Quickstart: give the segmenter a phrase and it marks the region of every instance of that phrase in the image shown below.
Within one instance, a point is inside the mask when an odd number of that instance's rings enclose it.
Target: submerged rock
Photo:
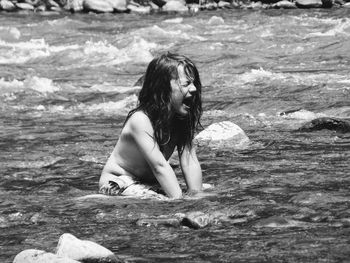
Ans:
[[[301,127],[297,130],[299,131],[306,132],[316,131],[326,129],[345,133],[350,132],[350,122],[348,121],[334,118],[326,117],[320,117],[322,118],[317,118],[312,120],[312,121],[306,123]]]
[[[97,262],[101,263],[106,262],[111,263],[120,262],[120,260],[115,256],[113,252],[102,246],[94,242],[86,240],[81,240],[77,238],[71,234],[65,233],[60,237],[57,248],[56,252],[57,256],[66,257],[79,261],[88,262]]]
[[[209,215],[199,211],[195,212],[191,212],[186,214],[182,220],[182,225],[192,228],[196,229],[203,228],[209,225],[213,222],[213,218]]]
[[[159,216],[161,217],[142,218],[138,220],[137,220],[136,224],[139,226],[145,226],[150,227],[148,226],[153,226],[158,227],[156,226],[179,227],[180,225],[180,219],[175,217],[169,217]]]
[[[250,141],[248,137],[242,129],[237,125],[229,121],[222,121],[224,122],[215,123],[206,128],[206,129],[198,134],[195,138],[199,145],[206,144],[212,147],[240,147],[245,145],[249,143]]]
[[[78,263],[80,262],[66,257],[61,257],[57,255],[40,250],[32,249],[28,249],[23,251],[16,255],[14,259],[13,263]]]

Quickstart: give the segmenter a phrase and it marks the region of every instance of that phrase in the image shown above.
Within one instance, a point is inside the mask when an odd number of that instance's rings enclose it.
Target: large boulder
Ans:
[[[13,263],[78,263],[80,262],[69,258],[57,256],[57,255],[40,250],[32,249],[28,249],[23,251],[16,255],[14,259]]]
[[[248,137],[242,129],[237,125],[229,121],[222,121],[224,122],[215,123],[206,128],[195,137],[195,141],[200,145],[207,145],[210,147],[239,148],[246,146],[250,141]]]
[[[115,256],[113,252],[102,246],[94,242],[86,240],[81,240],[77,238],[71,234],[65,233],[60,237],[57,248],[56,252],[57,256],[66,257],[79,261],[88,262],[97,262],[101,263],[105,262],[112,263],[120,262],[120,260]]]

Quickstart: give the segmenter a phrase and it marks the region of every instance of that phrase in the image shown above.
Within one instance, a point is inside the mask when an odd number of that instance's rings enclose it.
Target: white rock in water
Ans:
[[[215,123],[211,125],[197,135],[195,138],[199,144],[203,143],[208,143],[209,145],[226,146],[235,146],[244,144],[249,143],[250,140],[243,130],[237,125],[229,121],[222,121],[224,122]]]
[[[65,233],[60,237],[58,245],[56,254],[59,256],[66,257],[79,261],[94,262],[110,262],[108,263],[120,262],[113,252],[106,248],[94,242],[86,240],[81,240],[77,238],[71,234]]]
[[[14,259],[13,263],[49,263],[47,262],[54,263],[78,263],[80,262],[69,258],[57,256],[57,255],[40,250],[32,249],[28,249],[23,251],[16,255]]]
[[[184,3],[180,1],[175,0],[171,0],[167,2],[166,3],[162,8],[163,11],[170,12],[188,12],[188,7],[186,7],[185,3]]]

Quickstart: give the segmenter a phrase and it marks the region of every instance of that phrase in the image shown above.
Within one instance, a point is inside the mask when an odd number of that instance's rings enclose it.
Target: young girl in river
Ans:
[[[194,193],[202,191],[202,171],[196,155],[195,148],[192,142],[195,132],[200,125],[200,118],[202,114],[201,91],[201,84],[198,70],[192,61],[185,56],[167,53],[152,60],[148,66],[142,88],[139,94],[137,107],[128,113],[118,141],[102,172],[99,183],[100,193],[111,195],[151,196],[160,194],[151,186],[157,182],[164,194],[171,198],[182,198],[182,192],[175,174],[168,161],[173,152],[177,148],[181,169],[189,192]]]

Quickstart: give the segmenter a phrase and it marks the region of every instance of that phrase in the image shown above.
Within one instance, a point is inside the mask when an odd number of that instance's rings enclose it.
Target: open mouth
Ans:
[[[191,107],[193,98],[191,97],[186,97],[188,98],[184,98],[183,103],[185,106],[190,107]]]

